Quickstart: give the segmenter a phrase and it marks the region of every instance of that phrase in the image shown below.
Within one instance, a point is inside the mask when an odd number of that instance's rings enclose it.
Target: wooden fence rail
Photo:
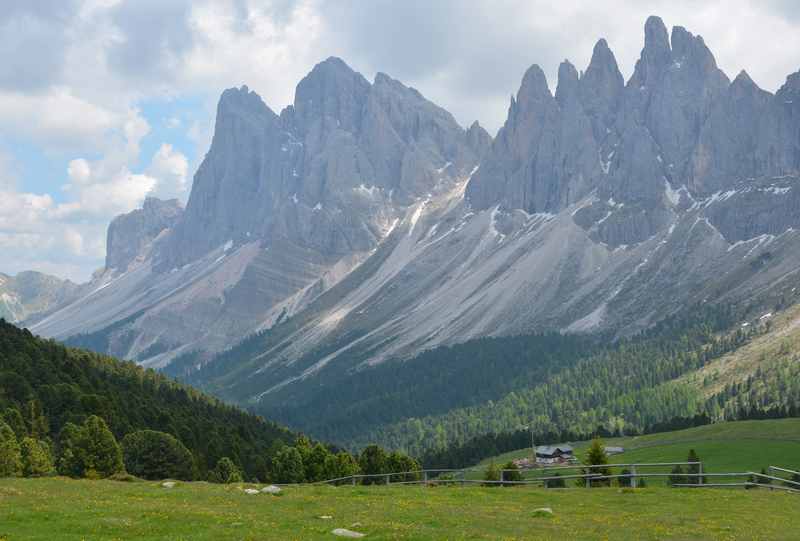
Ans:
[[[584,480],[586,488],[592,488],[593,482],[629,479],[632,487],[637,487],[637,479],[680,477],[684,479],[695,479],[694,483],[690,482],[674,483],[674,487],[704,488],[756,487],[800,493],[800,482],[772,475],[750,472],[715,473],[704,472],[702,462],[666,462],[664,463],[643,463],[592,465],[582,465],[543,467],[536,470],[518,470],[500,469],[500,480],[468,479],[467,473],[485,470],[476,467],[460,469],[426,469],[410,471],[375,474],[358,474],[311,483],[280,486],[300,486],[338,484],[357,484],[366,480],[375,480],[390,485],[435,484],[486,485],[541,485],[548,489],[548,481]],[[533,471],[542,473],[565,470],[581,470],[585,472],[567,475],[542,475],[532,478],[511,481],[505,478],[507,472],[525,473]],[[647,472],[643,469],[688,466],[697,467],[698,473]],[[609,474],[592,473],[591,470],[602,468],[630,468],[629,473]],[[796,471],[770,466],[771,471],[800,476]],[[749,479],[762,479],[779,482],[786,486],[754,482]],[[746,481],[725,483],[722,478],[746,478]],[[707,482],[707,479],[720,479],[720,482]],[[441,474],[449,474],[449,477],[441,478]]]

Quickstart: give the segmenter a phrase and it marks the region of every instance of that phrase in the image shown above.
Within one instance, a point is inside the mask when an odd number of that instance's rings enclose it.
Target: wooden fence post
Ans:
[[[631,469],[631,475],[632,475],[630,479],[631,483],[630,483],[632,488],[637,488],[637,482],[636,477],[637,473],[636,466],[632,464]]]

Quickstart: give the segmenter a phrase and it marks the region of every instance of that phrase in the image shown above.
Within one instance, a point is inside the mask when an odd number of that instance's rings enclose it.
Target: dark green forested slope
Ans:
[[[600,425],[609,431],[641,431],[648,426],[675,418],[694,416],[704,411],[704,399],[696,389],[673,380],[742,345],[754,331],[726,333],[743,318],[742,313],[728,306],[697,306],[678,316],[668,318],[644,334],[616,342],[555,335],[526,336],[475,340],[456,346],[431,350],[407,362],[389,362],[352,374],[347,379],[324,381],[324,371],[303,383],[304,389],[293,397],[268,395],[258,408],[261,413],[322,437],[358,447],[373,442],[419,454],[431,449],[441,449],[483,434],[508,432],[533,422],[538,433],[594,433]]]
[[[14,418],[21,419],[30,431],[35,426],[46,433],[38,436],[55,441],[62,427],[68,422],[80,423],[89,415],[97,415],[106,420],[117,439],[135,430],[150,429],[170,433],[179,439],[194,455],[201,476],[223,456],[231,457],[243,469],[249,479],[258,476],[276,450],[295,441],[295,435],[275,424],[214,399],[151,370],[146,370],[130,362],[123,362],[98,354],[63,346],[53,341],[41,339],[0,319],[0,415],[11,423]]]

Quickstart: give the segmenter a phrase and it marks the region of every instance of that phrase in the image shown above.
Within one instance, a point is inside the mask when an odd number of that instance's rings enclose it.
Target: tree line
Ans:
[[[356,474],[420,469],[418,463],[402,453],[389,453],[375,446],[354,455],[295,434],[271,422],[221,402],[149,369],[87,351],[65,347],[0,320],[0,475],[32,476],[58,474],[74,477],[103,478],[128,475],[148,479],[166,478],[226,482],[245,480],[283,483],[310,482]]]

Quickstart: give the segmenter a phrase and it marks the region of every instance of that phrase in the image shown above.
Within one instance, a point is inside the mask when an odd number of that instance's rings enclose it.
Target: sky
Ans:
[[[789,74],[800,70],[800,12],[794,0],[647,1],[637,0],[580,1],[496,0],[3,0],[0,22],[0,273],[36,270],[83,282],[104,263],[106,226],[114,216],[138,208],[146,196],[188,200],[193,175],[210,144],[217,98],[225,88],[247,84],[276,112],[292,102],[295,85],[317,62],[336,55],[371,80],[379,70],[418,89],[423,95],[452,112],[463,126],[477,120],[494,134],[505,119],[510,98],[530,64],[542,66],[553,89],[558,65],[564,58],[585,69],[597,38],[606,37],[627,79],[643,46],[643,23],[649,14],[661,15],[668,28],[677,25],[703,36],[719,65],[732,78],[744,68],[761,88],[775,92]]]

